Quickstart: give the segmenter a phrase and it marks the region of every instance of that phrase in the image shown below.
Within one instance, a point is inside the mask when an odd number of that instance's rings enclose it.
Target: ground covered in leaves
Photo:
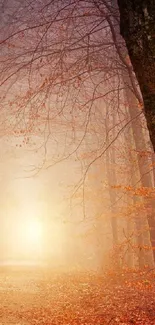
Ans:
[[[9,269],[0,269],[0,324],[7,324],[26,325],[30,324],[63,325],[92,325],[137,324],[151,325],[155,324],[155,279],[154,272],[149,272],[129,274],[123,273],[118,275],[112,274],[101,275],[78,272],[54,272],[51,270],[33,268]]]

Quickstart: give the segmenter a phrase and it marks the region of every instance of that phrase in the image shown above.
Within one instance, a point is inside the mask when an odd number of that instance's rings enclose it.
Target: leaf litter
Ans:
[[[44,270],[28,270],[12,271],[8,270],[0,274],[0,325],[14,324],[19,325],[38,325],[109,325],[119,324],[122,325],[155,325],[155,278],[152,273],[146,276],[140,277],[135,277],[131,274],[116,278],[108,274],[101,275],[93,273],[83,272],[55,272]]]

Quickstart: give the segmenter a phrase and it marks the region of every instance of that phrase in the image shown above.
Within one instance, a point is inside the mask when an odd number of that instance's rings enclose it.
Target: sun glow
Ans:
[[[10,209],[10,213],[9,217],[4,220],[3,232],[5,236],[3,240],[4,244],[4,258],[9,259],[21,261],[32,261],[36,262],[53,261],[60,260],[64,258],[64,247],[66,239],[65,235],[64,226],[60,220],[57,216],[57,210],[53,207],[52,213],[43,207],[39,206],[38,202],[30,202],[21,202],[21,206],[17,210]]]
[[[20,232],[22,233],[22,238],[25,243],[31,245],[36,244],[40,244],[40,242],[42,239],[42,227],[41,223],[37,220],[27,220],[29,221],[24,221],[24,223],[22,224]]]
[[[37,258],[41,257],[43,245],[43,226],[39,220],[32,218],[28,219],[19,221],[16,227],[16,245],[15,250],[18,251],[20,256],[24,258]]]

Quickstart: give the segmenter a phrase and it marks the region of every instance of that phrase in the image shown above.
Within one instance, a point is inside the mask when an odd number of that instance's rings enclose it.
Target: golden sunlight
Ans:
[[[24,221],[22,225],[21,224],[21,229],[19,229],[22,235],[22,241],[25,242],[26,245],[40,245],[40,243],[42,239],[42,223],[37,220],[30,220],[32,219]]]
[[[21,218],[21,220],[18,220],[16,227],[16,239],[14,251],[18,252],[20,258],[25,258],[36,259],[41,258],[43,251],[43,226],[41,222],[36,218],[28,217],[30,218]]]

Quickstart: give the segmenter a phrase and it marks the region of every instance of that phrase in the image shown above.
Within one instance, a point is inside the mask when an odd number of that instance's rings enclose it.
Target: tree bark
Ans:
[[[131,119],[131,123],[134,141],[135,141],[135,147],[137,152],[141,154],[141,151],[146,151],[146,147],[145,140],[140,123],[140,121],[136,121],[135,118],[137,115],[138,110],[137,105],[136,99],[134,95],[130,90],[131,89],[126,89],[126,95],[125,93],[128,102],[129,110],[129,114]],[[149,166],[148,168],[149,163],[147,159],[147,157],[140,156],[140,154],[138,154],[138,163],[141,180],[141,185],[144,187],[149,188],[153,188],[154,184],[153,176],[152,178],[151,176],[151,171],[149,174]],[[155,243],[155,203],[153,199],[148,201],[147,197],[144,202],[149,203],[150,208],[150,212],[146,212],[147,216],[148,223],[150,230],[150,238],[153,250],[154,259],[155,261],[155,249],[154,251]]]
[[[155,0],[117,0],[119,8],[120,14],[120,31],[126,43],[127,48],[129,53],[130,59],[140,87],[143,98],[145,115],[150,136],[154,151],[155,151]]]

